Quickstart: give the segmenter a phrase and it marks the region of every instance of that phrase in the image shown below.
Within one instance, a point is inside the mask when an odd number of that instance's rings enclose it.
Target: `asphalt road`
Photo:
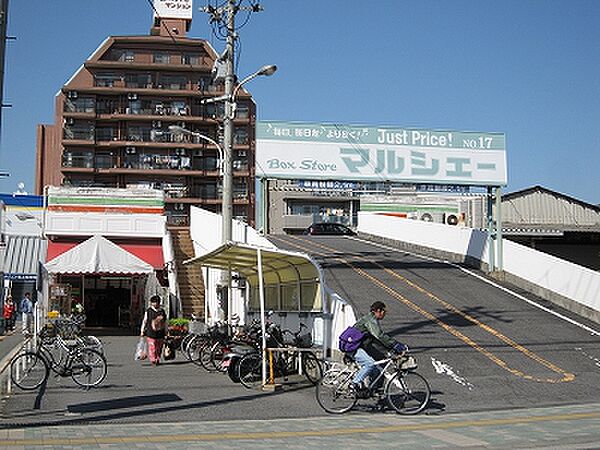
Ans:
[[[428,379],[434,394],[430,411],[461,412],[588,403],[597,403],[600,399],[600,336],[538,308],[490,283],[482,273],[464,270],[456,266],[412,255],[357,238],[321,236],[278,236],[271,240],[280,247],[312,254],[324,268],[327,285],[353,305],[358,314],[366,313],[373,301],[380,300],[388,304],[388,313],[382,324],[383,328],[399,340],[408,344],[416,355],[420,373]],[[574,319],[598,331],[600,327],[559,309],[532,295],[526,295],[530,300]]]
[[[391,250],[356,238],[280,236],[271,239],[283,248],[310,253],[323,265],[328,285],[353,304],[358,313],[364,313],[375,299],[388,304],[388,313],[382,325],[386,330],[411,347],[419,364],[418,371],[428,379],[434,394],[427,415],[540,407],[600,403],[600,337],[540,309],[472,274],[450,265]],[[15,391],[12,396],[2,399],[0,428],[24,425],[97,423],[202,422],[229,420],[319,417],[325,414],[314,401],[314,387],[304,383],[292,384],[276,394],[252,391],[230,382],[226,376],[208,372],[184,361],[182,357],[157,367],[133,360],[136,336],[104,336],[103,340],[109,364],[109,375],[101,387],[87,391],[81,390],[68,378],[51,378],[46,389],[38,392]]]

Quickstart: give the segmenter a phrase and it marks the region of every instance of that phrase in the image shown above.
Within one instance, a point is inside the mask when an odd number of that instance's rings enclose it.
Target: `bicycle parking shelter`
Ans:
[[[199,264],[203,266],[238,273],[244,277],[251,290],[258,297],[261,320],[262,343],[263,353],[262,358],[263,386],[267,380],[266,360],[266,329],[265,314],[266,296],[280,291],[279,287],[283,285],[297,284],[298,302],[312,305],[312,310],[323,313],[323,350],[326,355],[326,349],[331,348],[331,323],[324,281],[323,272],[317,263],[309,256],[305,254],[277,249],[259,247],[241,243],[227,242],[210,253],[187,260],[183,264]],[[278,287],[276,291],[267,290],[266,285]]]

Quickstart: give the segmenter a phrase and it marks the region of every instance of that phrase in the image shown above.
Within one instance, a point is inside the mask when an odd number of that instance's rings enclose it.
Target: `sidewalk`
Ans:
[[[19,326],[11,333],[0,336],[0,361],[2,361],[15,347],[19,346],[23,343],[24,339]]]
[[[213,448],[226,449],[255,448],[266,449],[296,448],[300,449],[399,448],[596,448],[600,442],[600,404],[589,404],[558,407],[495,411],[439,416],[421,416],[409,417],[392,414],[349,414],[341,416],[327,416],[302,419],[288,419],[171,423],[113,424],[43,427],[0,430],[0,448],[20,448],[42,446],[95,449],[104,448],[141,448],[164,449]]]
[[[8,389],[7,386],[7,382],[10,372],[9,363],[12,358],[19,350],[24,341],[24,338],[19,327],[15,327],[15,330],[11,333],[0,336],[0,394],[2,395],[6,393]]]

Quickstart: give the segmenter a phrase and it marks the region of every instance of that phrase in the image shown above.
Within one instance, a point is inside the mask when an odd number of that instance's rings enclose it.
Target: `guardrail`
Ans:
[[[496,276],[565,308],[594,321],[600,324],[600,273],[595,271],[504,239],[503,244],[503,271]],[[364,236],[407,250],[429,255],[437,258],[466,264],[479,268],[487,268],[487,236],[484,231],[467,228],[406,219],[363,212],[359,212],[358,232]]]
[[[28,338],[20,345],[15,346],[11,351],[0,360],[0,394],[12,394],[12,383],[10,375],[10,365],[11,361],[22,349],[30,347],[32,343],[32,338]]]

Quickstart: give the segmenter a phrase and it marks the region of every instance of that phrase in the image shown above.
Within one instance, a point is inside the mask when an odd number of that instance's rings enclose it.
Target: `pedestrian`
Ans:
[[[5,329],[7,333],[14,330],[15,323],[16,317],[16,306],[14,303],[11,295],[8,295],[6,299],[5,303],[3,307],[3,317],[5,320]]]
[[[30,294],[29,292],[26,292],[23,299],[20,301],[19,309],[22,314],[22,332],[25,336],[31,334],[31,330],[33,319],[33,305]]]
[[[152,365],[159,365],[165,336],[167,331],[167,316],[165,310],[161,306],[161,298],[157,295],[153,295],[150,299],[150,306],[145,312],[141,327],[141,331],[140,336],[146,336],[148,347],[148,357]]]

